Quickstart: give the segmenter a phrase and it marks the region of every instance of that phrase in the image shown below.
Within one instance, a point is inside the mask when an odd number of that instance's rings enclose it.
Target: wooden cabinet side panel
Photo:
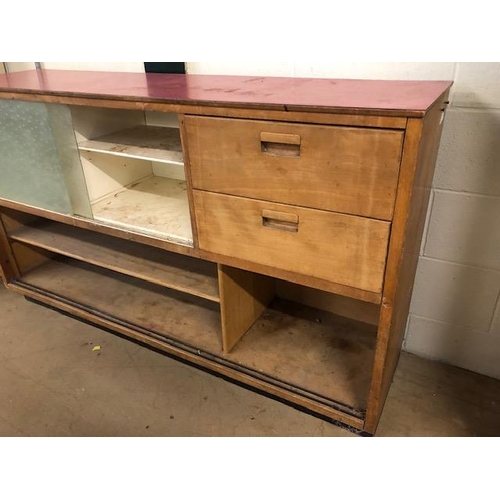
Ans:
[[[13,279],[20,276],[20,274],[18,266],[14,256],[12,250],[4,223],[3,217],[0,214],[0,276],[3,280],[6,286]]]
[[[380,317],[374,368],[364,430],[373,434],[376,430],[398,361],[405,330],[419,255],[420,245],[424,227],[430,192],[442,129],[442,110],[447,96],[443,95],[423,119],[409,119],[406,133],[401,172],[388,257]]]
[[[47,259],[40,254],[25,248],[17,245],[9,240],[10,234],[17,229],[36,222],[37,218],[30,213],[16,212],[5,208],[0,211],[0,267],[2,268],[3,280],[6,285],[13,279],[19,277],[27,268],[36,266],[38,262],[40,262]]]
[[[21,276],[40,266],[52,258],[53,254],[50,252],[40,248],[36,248],[17,242],[12,242],[11,248],[16,261]]]

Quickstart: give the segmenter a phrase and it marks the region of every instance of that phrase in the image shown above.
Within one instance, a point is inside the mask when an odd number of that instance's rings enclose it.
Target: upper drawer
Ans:
[[[187,137],[187,147],[190,163],[193,187],[204,190],[370,217],[387,220],[392,218],[403,140],[403,131],[298,124],[234,119],[187,116],[185,122]]]

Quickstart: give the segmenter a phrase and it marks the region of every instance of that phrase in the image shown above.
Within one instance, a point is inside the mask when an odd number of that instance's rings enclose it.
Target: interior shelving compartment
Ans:
[[[326,404],[333,403],[358,416],[362,416],[367,405],[374,359],[379,309],[377,305],[340,296],[279,280],[274,280],[272,299],[257,320],[225,355],[226,359],[275,381],[277,385],[292,387],[293,392],[304,394]],[[243,305],[234,290],[226,297],[220,282],[221,306],[228,299],[227,309]],[[231,281],[238,281],[249,293],[253,285],[248,286],[246,281],[231,275]],[[222,315],[222,324],[229,320]],[[246,306],[254,307],[248,299]],[[219,279],[223,278],[219,269]]]
[[[3,217],[21,275],[16,284],[65,301],[92,312],[178,342],[235,370],[244,372],[255,378],[361,417],[366,408],[374,356],[379,306],[339,296],[240,270],[195,259],[20,213],[17,221]]]
[[[193,246],[192,229],[178,120],[176,114],[125,110],[116,110],[75,106],[70,109],[94,219],[108,225],[146,234],[182,245]]]

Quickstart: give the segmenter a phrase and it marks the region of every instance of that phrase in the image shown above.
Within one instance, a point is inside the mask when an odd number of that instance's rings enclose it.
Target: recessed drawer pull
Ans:
[[[295,214],[291,214],[287,213],[264,209],[262,212],[262,223],[264,227],[268,227],[274,229],[291,232],[298,232],[299,216]]]
[[[292,134],[275,133],[267,132],[260,132],[261,152],[270,155],[292,157],[300,157],[300,149],[301,139],[300,135]]]

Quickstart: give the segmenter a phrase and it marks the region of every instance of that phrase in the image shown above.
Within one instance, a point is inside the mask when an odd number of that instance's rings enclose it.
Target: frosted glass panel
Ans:
[[[0,197],[32,206],[66,214],[75,214],[90,217],[91,211],[71,121],[70,112],[65,106],[50,104],[0,100]]]

